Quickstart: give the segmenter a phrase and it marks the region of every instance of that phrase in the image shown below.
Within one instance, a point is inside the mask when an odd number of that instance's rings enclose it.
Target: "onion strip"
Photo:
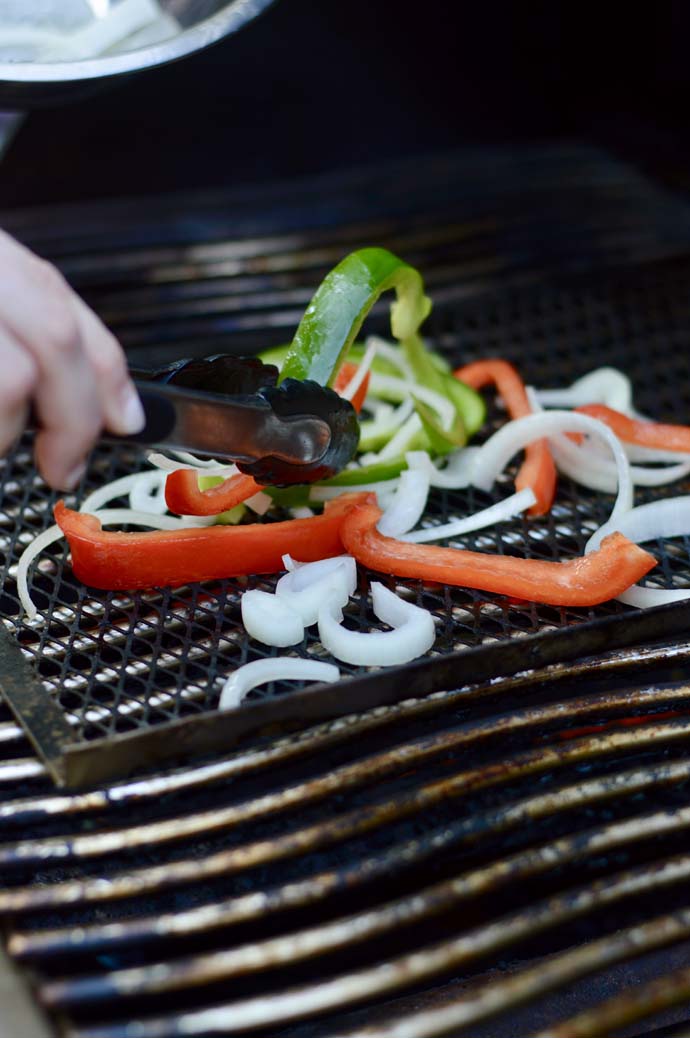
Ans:
[[[321,607],[328,601],[332,601],[338,606],[343,607],[356,589],[357,575],[356,562],[352,556],[344,555],[305,564],[297,564],[296,568],[281,577],[276,586],[276,595],[300,617],[303,626],[308,627],[317,622]]]
[[[377,525],[378,531],[387,536],[396,537],[409,532],[420,520],[426,508],[430,486],[429,475],[427,470],[415,464],[414,455],[421,452],[411,452],[405,457],[409,467],[412,458],[412,466],[402,472],[392,501],[383,513]]]
[[[153,489],[164,486],[165,476],[159,470],[134,473],[111,481],[96,489],[87,496],[80,507],[80,511],[95,512],[109,502],[117,498],[134,493],[140,487],[148,497]]]
[[[643,543],[661,538],[685,536],[690,534],[690,496],[686,495],[647,503],[636,507],[620,517],[614,522],[610,520],[594,533],[585,546],[585,554],[596,550],[605,536],[615,531],[619,531],[635,543]],[[617,596],[618,600],[626,604],[640,608],[650,608],[690,598],[690,587],[666,589],[635,585]]]
[[[259,660],[248,663],[238,668],[227,680],[222,689],[218,709],[224,711],[237,707],[250,691],[259,685],[278,680],[303,680],[311,682],[337,682],[341,676],[338,666],[318,661],[289,657],[279,657]]]
[[[64,536],[58,524],[53,524],[36,537],[23,551],[18,561],[16,573],[16,581],[19,600],[28,620],[32,620],[36,617],[38,610],[31,597],[28,587],[28,572],[32,562],[39,555],[51,544],[61,540]]]
[[[175,452],[176,458],[171,458],[160,452],[148,452],[147,461],[156,468],[166,472],[175,471],[182,466],[201,470],[204,475],[222,475],[226,477],[236,474],[238,470],[236,465],[215,460],[202,460],[184,452]]]
[[[434,410],[438,416],[441,423],[445,429],[450,428],[455,417],[455,408],[453,403],[449,398],[438,392],[418,383],[411,379],[404,379],[372,372],[369,385],[369,392],[374,396],[379,396],[399,402],[403,402],[411,396],[415,396]]]
[[[370,342],[367,346],[361,361],[360,361],[354,374],[347,384],[340,392],[341,397],[351,401],[362,385],[371,368],[375,356],[377,352],[377,346],[375,342]]]
[[[411,543],[423,543],[455,537],[494,525],[511,519],[532,507],[536,500],[534,493],[530,488],[526,488],[505,499],[467,517],[455,519],[443,524],[399,535],[397,539]]]
[[[349,630],[342,626],[342,609],[331,599],[323,605],[318,616],[319,636],[322,644],[335,658],[354,665],[391,666],[411,661],[424,654],[433,645],[435,638],[435,627],[433,618],[430,612],[401,599],[379,582],[372,582],[371,587],[373,609],[376,616],[393,629],[388,632],[371,632],[365,633]]]
[[[616,462],[618,493],[611,516],[613,520],[633,506],[633,486],[628,459],[619,440],[605,424],[582,414],[565,411],[553,411],[531,414],[509,422],[496,432],[481,448],[475,459],[472,482],[479,488],[488,492],[496,479],[513,456],[527,444],[545,436],[552,437],[565,432],[574,431],[592,435],[604,440],[610,448]]]
[[[576,407],[592,403],[601,403],[627,414],[632,412],[632,387],[630,379],[618,369],[606,366],[594,370],[575,380],[570,387],[563,389],[554,389],[534,390],[539,403],[543,407],[554,407],[559,408]]]
[[[241,601],[241,613],[243,623],[248,635],[267,645],[282,648],[300,643],[304,636],[304,623],[288,602],[273,594],[259,589],[244,591]]]
[[[482,448],[477,446],[460,448],[446,456],[446,463],[443,468],[439,468],[426,452],[408,452],[411,467],[420,467],[428,471],[430,479],[430,486],[447,489],[463,489],[471,485],[475,465],[478,455]]]

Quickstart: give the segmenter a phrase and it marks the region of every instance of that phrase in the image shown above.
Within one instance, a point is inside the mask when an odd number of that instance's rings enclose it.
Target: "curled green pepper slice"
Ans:
[[[431,303],[424,293],[423,281],[419,273],[387,250],[379,248],[365,248],[350,254],[326,276],[310,302],[300,323],[281,370],[281,378],[310,379],[325,385],[332,382],[356,337],[365,318],[382,293],[395,288],[396,298],[391,307],[391,325],[394,338],[403,341],[413,336],[430,312]]]

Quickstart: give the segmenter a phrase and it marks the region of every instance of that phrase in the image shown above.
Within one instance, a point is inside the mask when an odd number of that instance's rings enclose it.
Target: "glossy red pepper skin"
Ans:
[[[511,418],[515,419],[533,413],[523,380],[511,363],[499,358],[491,358],[468,364],[455,370],[453,375],[476,390],[493,383],[502,399]],[[530,516],[542,516],[550,511],[556,493],[557,475],[555,464],[546,439],[539,439],[525,447],[525,458],[516,476],[515,483],[517,491],[530,487],[534,492],[537,502],[527,511]]]
[[[263,489],[251,476],[242,474],[233,475],[218,485],[205,490],[199,489],[198,478],[201,473],[195,469],[178,469],[168,475],[165,486],[165,499],[169,510],[178,515],[217,515],[236,506]]]
[[[592,606],[610,600],[639,580],[657,564],[655,558],[618,532],[605,537],[599,550],[563,563],[480,553],[459,549],[409,543],[385,536],[377,531],[376,525],[382,513],[374,503],[363,503],[350,511],[343,521],[341,535],[345,549],[361,563],[377,571],[396,576],[478,589],[547,604],[580,607]]]
[[[341,395],[357,372],[358,365],[349,361],[345,361],[341,366],[335,380],[333,388]],[[370,372],[367,372],[361,384],[356,391],[351,400],[352,405],[358,414],[361,410],[368,391],[370,379]]]
[[[591,416],[605,423],[622,441],[649,448],[686,453],[690,453],[690,426],[654,422],[634,419],[616,410],[601,404],[590,404],[574,408],[577,412]]]
[[[71,510],[60,500],[54,508],[55,519],[68,540],[75,576],[89,586],[110,590],[133,590],[164,586],[179,586],[193,582],[236,576],[278,572],[283,569],[282,555],[288,553],[300,561],[313,561],[343,553],[340,531],[344,518],[353,507],[370,499],[371,494],[346,494],[327,504],[322,516],[278,522],[133,533],[105,531],[95,516]]]

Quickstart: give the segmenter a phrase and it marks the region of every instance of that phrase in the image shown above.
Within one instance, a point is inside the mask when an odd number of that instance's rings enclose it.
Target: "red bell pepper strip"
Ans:
[[[594,417],[605,423],[616,435],[622,441],[640,446],[678,452],[690,453],[690,427],[679,425],[642,421],[633,419],[618,411],[601,404],[591,404],[577,407],[576,411]]]
[[[55,519],[69,542],[74,573],[82,582],[93,587],[112,590],[132,590],[170,585],[178,586],[193,582],[235,576],[277,572],[282,569],[282,555],[288,553],[302,561],[313,561],[343,553],[340,529],[344,518],[355,505],[371,499],[371,494],[346,494],[327,504],[322,515],[304,519],[295,519],[281,522],[130,533],[105,531],[97,517],[71,510],[60,500],[54,508]]]
[[[374,570],[396,576],[471,588],[503,594],[516,598],[559,606],[592,606],[613,598],[643,577],[656,563],[655,558],[619,533],[613,533],[604,539],[599,550],[566,562],[559,562],[491,555],[458,549],[408,543],[380,534],[376,527],[382,511],[374,504],[363,503],[349,512],[342,523],[341,536],[345,549],[361,563]]]
[[[335,380],[333,388],[341,395],[357,372],[358,368],[358,364],[346,360],[342,365]],[[360,412],[368,391],[370,378],[370,372],[367,372],[361,384],[352,398],[351,402],[356,412]]]
[[[216,486],[203,490],[199,489],[198,478],[201,473],[195,469],[179,469],[170,473],[166,479],[165,490],[166,503],[170,511],[178,515],[217,515],[236,506],[263,489],[251,476],[242,474],[233,475]]]
[[[454,376],[476,390],[490,384],[494,384],[506,407],[511,418],[516,419],[532,413],[523,381],[513,365],[503,359],[488,359],[471,363],[455,370]],[[557,477],[556,468],[546,439],[539,439],[525,448],[525,458],[516,477],[515,484],[517,490],[532,488],[537,501],[529,510],[528,515],[537,516],[549,513],[555,496]]]

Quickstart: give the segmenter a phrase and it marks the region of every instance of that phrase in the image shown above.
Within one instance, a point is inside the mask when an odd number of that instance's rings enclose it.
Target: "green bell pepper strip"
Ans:
[[[418,272],[385,249],[367,248],[352,253],[339,263],[323,280],[305,311],[283,365],[280,378],[310,379],[324,385],[332,383],[358,333],[365,318],[382,293],[395,288],[397,298],[391,307],[391,326],[394,337],[403,341],[414,335],[430,312],[431,302],[424,294],[422,278]]]
[[[292,344],[284,344],[279,346],[269,348],[259,353],[259,357],[265,364],[272,364],[281,370]],[[373,358],[371,365],[372,372],[401,378],[400,369],[387,358],[378,355]],[[442,373],[452,374],[452,368],[448,361],[436,351],[427,348],[427,352],[436,368]],[[359,365],[364,358],[366,347],[360,342],[354,342],[348,353],[348,359]],[[379,395],[374,392],[374,396]]]
[[[371,366],[371,371],[401,377],[401,370],[386,357],[376,355],[373,359]],[[452,368],[448,361],[438,353],[427,347],[427,352],[435,367],[442,373],[452,374]],[[359,363],[363,360],[366,350],[365,345],[356,342],[351,348],[348,354],[348,359],[355,363]],[[405,357],[400,349],[401,359]]]
[[[285,509],[307,506],[310,504],[310,489],[313,484],[298,484],[282,488],[269,486],[263,487],[263,492],[269,495],[277,505]]]
[[[350,486],[355,487],[359,485],[388,481],[397,478],[403,470],[407,468],[405,457],[401,455],[387,460],[357,467],[345,469],[332,478],[320,482],[315,486]]]
[[[486,408],[482,397],[472,389],[437,368],[419,335],[415,334],[403,340],[403,349],[407,360],[420,384],[451,400],[455,408],[456,417],[450,429],[444,430],[431,410],[415,399],[415,407],[434,450],[439,453],[445,453],[466,443],[468,438],[479,430],[486,417]]]
[[[420,449],[431,450],[434,454],[443,455],[466,444],[467,440],[467,434],[464,422],[461,415],[456,411],[454,421],[450,429],[444,429],[433,409],[413,395],[413,400],[416,412],[422,423],[423,431],[426,442],[422,439]]]
[[[445,393],[453,402],[457,411],[462,414],[468,437],[475,435],[482,427],[486,420],[487,410],[485,400],[480,394],[465,383],[445,373],[442,376]]]

